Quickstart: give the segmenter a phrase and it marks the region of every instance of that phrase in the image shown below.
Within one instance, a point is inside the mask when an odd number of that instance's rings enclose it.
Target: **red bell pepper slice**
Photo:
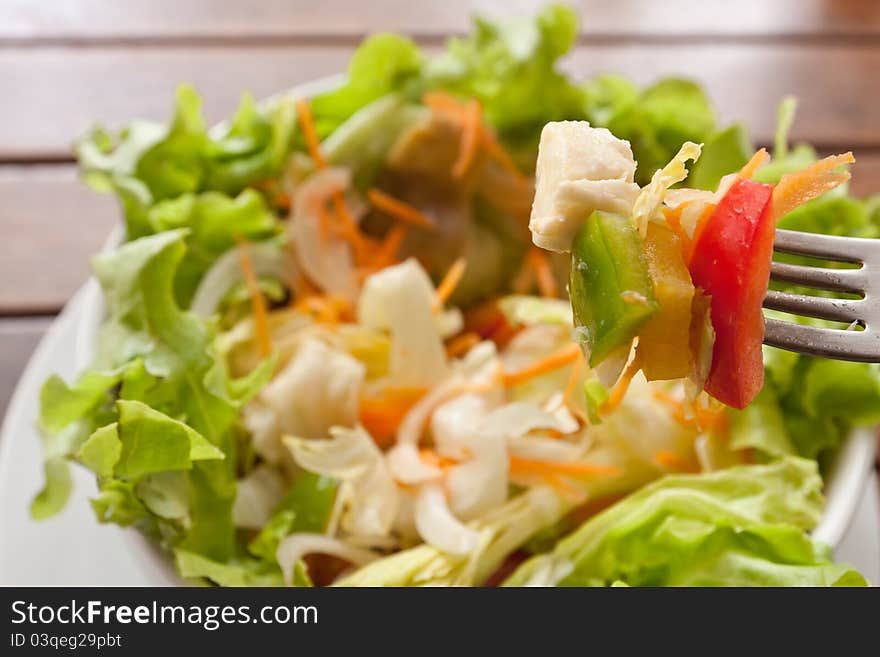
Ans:
[[[762,388],[764,374],[762,352],[764,329],[762,303],[768,287],[775,227],[771,205],[773,186],[740,177],[733,184],[706,223],[695,245],[689,268],[694,285],[703,289],[711,298],[711,320],[715,333],[712,362],[705,388],[713,397],[734,408],[742,409],[750,403]]]

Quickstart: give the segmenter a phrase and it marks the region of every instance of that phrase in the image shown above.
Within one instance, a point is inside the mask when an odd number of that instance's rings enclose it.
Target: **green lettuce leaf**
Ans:
[[[252,559],[243,559],[220,562],[209,559],[200,554],[177,548],[174,552],[176,566],[181,576],[188,579],[205,579],[218,585],[232,587],[252,587],[283,586],[284,584],[280,569],[276,571],[267,568],[263,563]]]
[[[605,126],[618,137],[630,141],[638,164],[635,181],[642,185],[647,184],[654,173],[672,159],[684,142],[691,141],[698,143],[706,141],[715,132],[716,120],[715,112],[702,88],[693,81],[675,78],[666,78],[641,91],[635,99],[619,108]]]
[[[716,190],[722,177],[739,170],[747,163],[754,150],[745,127],[740,124],[733,124],[709,137],[704,145],[699,160],[693,164],[686,184],[692,187],[714,191]]]
[[[330,478],[304,471],[298,475],[274,512],[272,517],[247,547],[250,553],[272,563],[276,563],[276,552],[279,542],[290,533],[322,533],[326,530],[337,494],[338,482]]]
[[[814,461],[790,457],[765,465],[742,466],[709,474],[669,476],[645,487],[584,523],[578,530],[558,543],[552,552],[529,559],[509,579],[505,585],[543,584],[608,586],[616,582],[638,586],[682,585],[687,586],[763,585],[779,586],[864,585],[864,580],[849,567],[831,563],[830,549],[812,542],[805,532],[817,523],[822,510],[821,481]]]
[[[516,18],[494,23],[481,18],[476,19],[472,36],[450,40],[444,53],[428,62],[425,68],[425,84],[428,88],[441,89],[466,97],[474,97],[480,101],[488,121],[503,137],[514,141],[523,140],[531,146],[535,145],[541,128],[547,121],[584,118],[583,91],[565,75],[556,69],[556,61],[572,47],[578,32],[577,17],[573,9],[564,5],[548,5],[534,19]]]
[[[347,81],[341,87],[313,98],[310,103],[320,137],[326,137],[356,112],[367,105],[387,94],[405,89],[408,83],[415,81],[420,74],[424,63],[424,59],[417,45],[408,38],[389,33],[381,33],[370,36],[358,47],[349,65]]]
[[[102,478],[100,496],[92,503],[101,520],[159,528],[182,548],[222,563],[236,555],[237,538],[231,515],[237,479],[238,410],[266,382],[275,361],[268,359],[246,379],[233,380],[215,350],[213,328],[200,318],[179,308],[173,290],[177,269],[186,252],[187,229],[177,229],[136,240],[94,259],[94,268],[105,294],[108,318],[101,335],[110,336],[100,358],[108,368],[85,374],[72,389],[53,379],[48,385],[41,413],[45,426],[62,431],[48,434],[47,471],[54,475],[35,503],[34,514],[41,517],[60,510],[66,485],[62,468],[75,455]],[[176,470],[185,472],[186,500],[162,499],[156,494],[157,477]],[[115,394],[120,400],[109,404]]]

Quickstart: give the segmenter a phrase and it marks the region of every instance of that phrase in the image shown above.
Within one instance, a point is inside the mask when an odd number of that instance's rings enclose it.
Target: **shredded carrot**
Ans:
[[[419,450],[419,455],[421,460],[428,465],[444,471],[457,464],[456,460],[438,455],[435,451],[425,448]]]
[[[367,193],[368,200],[375,207],[396,219],[412,225],[431,230],[436,230],[436,223],[429,217],[417,208],[405,202],[395,198],[376,188],[371,188]]]
[[[580,377],[584,364],[583,352],[580,350],[573,365],[561,400],[562,405],[568,408],[571,408],[571,398],[575,389],[580,379]]]
[[[618,475],[621,471],[616,466],[595,464],[577,461],[568,462],[531,459],[510,455],[509,460],[510,472],[518,472],[526,474],[534,474],[540,476],[545,474],[570,476],[574,477],[595,476],[599,475],[608,476]]]
[[[462,126],[462,131],[458,157],[452,168],[454,178],[463,178],[468,171],[475,157],[481,129],[481,108],[478,101],[473,99],[468,102]]]
[[[414,387],[388,387],[383,390],[380,396],[370,397],[361,397],[359,405],[359,421],[379,446],[389,446],[393,441],[398,427],[412,406],[416,404],[427,392],[426,388]]]
[[[672,452],[664,450],[660,450],[654,454],[655,461],[660,465],[665,468],[681,472],[696,473],[700,471],[700,467],[695,460],[684,458]]]
[[[526,178],[516,165],[513,159],[494,135],[488,128],[484,127],[481,132],[480,145],[492,159],[498,163],[500,167],[515,177],[521,182],[526,182]]]
[[[563,478],[558,475],[552,474],[545,474],[540,477],[544,482],[555,489],[563,495],[572,499],[578,503],[582,503],[586,500],[587,496],[585,492],[580,490],[566,482]]]
[[[739,172],[739,176],[743,178],[752,178],[756,171],[766,163],[770,159],[768,153],[764,147],[756,151],[747,163],[743,166]]]
[[[346,240],[350,242],[353,248],[356,262],[363,262],[367,257],[367,252],[369,248],[369,243],[366,237],[359,231],[357,221],[351,213],[346,202],[344,194],[340,191],[336,191],[331,198],[336,216],[340,221],[342,234]]]
[[[435,313],[440,311],[451,296],[461,280],[464,274],[466,267],[466,260],[462,257],[454,262],[442,279],[436,290],[432,309]]]
[[[329,239],[334,223],[326,204],[322,202],[318,206],[318,212],[320,235],[322,240],[325,241]]]
[[[641,368],[638,357],[636,356],[631,360],[610,392],[608,399],[599,407],[599,414],[603,416],[609,414],[618,408],[622,402],[624,398],[632,380]]]
[[[774,216],[777,220],[799,206],[850,179],[851,175],[848,171],[834,172],[833,170],[843,165],[854,163],[855,159],[851,151],[843,154],[826,157],[812,164],[803,170],[783,175],[779,182],[774,188],[772,200]]]
[[[313,294],[315,295],[304,296],[295,303],[294,309],[312,315],[319,323],[335,324],[339,322],[350,310],[348,301],[341,297],[331,295],[327,295]]]
[[[703,407],[695,403],[689,403],[675,397],[664,390],[654,390],[653,397],[669,408],[673,419],[679,424],[687,428],[694,428],[700,431],[708,430],[717,431],[726,431],[726,415],[723,408],[715,410]]]
[[[309,103],[303,99],[299,99],[295,103],[299,122],[306,142],[306,147],[317,169],[321,169],[326,167],[326,162],[321,152],[313,117],[311,111]]]
[[[529,261],[528,257],[526,257],[521,268],[514,279],[512,286],[515,293],[521,295],[529,294],[535,281],[535,272]]]
[[[570,343],[549,355],[516,372],[504,374],[504,386],[513,387],[538,376],[549,373],[572,363],[580,356],[581,350],[578,344]]]
[[[425,92],[422,96],[422,101],[424,105],[437,112],[458,119],[463,115],[464,105],[456,98],[448,93],[440,91]]]
[[[463,355],[470,351],[471,348],[483,341],[477,333],[469,331],[461,334],[452,339],[446,346],[445,351],[448,358],[455,358]]]
[[[373,265],[375,269],[380,269],[390,265],[396,261],[397,253],[408,233],[409,229],[408,225],[396,225],[391,228],[382,241],[376,253]]]
[[[513,159],[500,142],[494,133],[482,120],[480,109],[477,103],[477,132],[475,140],[482,149],[503,169],[523,183],[527,182],[526,178],[516,165]],[[472,118],[467,115],[474,110],[473,102],[466,104],[450,94],[443,92],[426,92],[422,97],[422,102],[429,108],[452,121],[461,125],[464,130]],[[467,166],[462,165],[465,172]],[[458,173],[455,177],[461,177]]]
[[[266,358],[272,353],[271,339],[268,324],[268,315],[266,301],[259,287],[259,282],[253,266],[248,245],[244,240],[238,239],[240,265],[244,275],[245,281],[251,301],[254,318],[254,326],[261,357]]]
[[[554,298],[558,296],[558,286],[549,261],[547,254],[537,247],[532,247],[529,251],[527,256],[531,267],[534,271],[540,293],[543,297]]]

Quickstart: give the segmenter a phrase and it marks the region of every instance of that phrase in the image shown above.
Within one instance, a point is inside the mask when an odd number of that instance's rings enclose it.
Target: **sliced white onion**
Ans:
[[[440,469],[424,462],[421,458],[416,443],[404,442],[394,446],[385,455],[389,470],[396,480],[407,485],[414,485],[429,481],[439,480],[443,474]]]
[[[283,461],[285,451],[280,439],[281,433],[275,412],[257,398],[245,406],[242,413],[242,420],[251,437],[251,443],[256,453],[269,463],[278,464]]]
[[[514,372],[523,368],[548,355],[570,340],[570,330],[563,326],[552,324],[538,324],[527,327],[518,333],[505,348],[502,354],[502,358],[506,370]]]
[[[536,404],[529,402],[520,401],[506,404],[488,414],[482,421],[480,425],[481,431],[492,432],[505,437],[519,437],[538,429],[562,431],[562,427],[555,417]]]
[[[190,305],[190,310],[200,316],[207,317],[214,313],[223,298],[234,285],[244,280],[244,275],[241,265],[239,248],[233,247],[217,259],[201,280]],[[279,245],[272,243],[255,243],[248,246],[254,272],[258,276],[271,276],[283,281],[290,280],[292,267],[290,259]]]
[[[504,441],[499,435],[482,435],[473,445],[475,452],[472,458],[450,468],[445,482],[449,495],[449,504],[456,516],[464,520],[476,518],[501,505],[506,501],[508,493],[508,452]]]
[[[275,508],[283,497],[285,490],[285,482],[278,470],[270,466],[262,465],[255,467],[247,476],[237,481],[236,496],[233,508],[233,519],[235,526],[248,529],[260,529],[268,522]]]
[[[377,330],[390,330],[392,341],[389,380],[396,386],[410,386],[433,387],[448,375],[447,361],[438,323],[432,308],[435,297],[434,287],[424,269],[412,258],[400,264],[386,268],[368,277],[365,282],[358,303],[358,319],[360,323]]]
[[[295,564],[306,555],[318,553],[331,555],[347,561],[357,566],[362,566],[378,558],[378,553],[367,550],[321,534],[297,533],[288,536],[279,543],[276,553],[276,558],[284,576],[285,581],[288,585],[292,585],[292,577]]]
[[[443,489],[438,484],[425,484],[421,488],[417,496],[415,504],[415,523],[421,537],[427,542],[443,552],[454,555],[463,556],[468,554],[478,545],[479,533],[461,523],[452,513],[447,503]]]
[[[464,319],[461,310],[453,307],[440,312],[435,315],[435,321],[440,337],[445,340],[461,332],[464,326]]]
[[[298,262],[312,280],[326,292],[338,295],[354,303],[358,291],[357,278],[350,245],[340,237],[322,234],[319,207],[335,194],[344,192],[350,187],[351,177],[347,169],[329,167],[318,171],[300,185],[295,193],[293,215],[287,227]]]
[[[366,374],[365,365],[345,352],[331,348],[321,340],[310,337],[302,342],[292,359],[269,383],[260,394],[260,399],[275,412],[282,433],[311,438],[322,438],[327,436],[330,428],[335,425],[353,426],[357,420],[359,396]]]
[[[340,504],[344,505],[340,519],[341,528],[349,534],[383,536],[388,535],[395,520],[400,499],[400,493],[386,465],[384,456],[367,432],[360,427],[353,429],[334,427],[330,430],[331,438],[326,440],[313,440],[285,436],[284,441],[291,451],[295,461],[306,470],[343,480],[343,486],[340,490]]]
[[[707,203],[713,202],[715,198],[715,193],[707,190],[702,190],[687,188],[675,188],[666,190],[664,197],[664,204],[673,208],[688,202]]]
[[[467,385],[461,376],[454,375],[437,386],[410,408],[399,425],[396,435],[397,444],[407,444],[416,445],[420,440],[432,413],[441,404],[468,391]]]
[[[543,409],[552,415],[559,425],[559,431],[563,434],[570,434],[579,430],[581,426],[574,414],[569,410],[569,406],[563,402],[564,396],[563,392],[559,391],[552,395],[543,406]]]
[[[626,345],[609,354],[594,370],[600,382],[605,386],[609,388],[615,384],[624,370],[629,360],[631,351],[631,345]]]
[[[588,444],[583,442],[579,443],[573,443],[563,440],[533,436],[521,436],[508,439],[509,450],[518,456],[529,459],[544,460],[562,462],[581,460],[588,449]]]
[[[458,396],[438,406],[431,417],[431,432],[437,453],[448,458],[463,459],[471,453],[470,445],[474,440],[475,434],[479,432],[484,418],[489,410],[489,403],[486,396],[471,393]]]

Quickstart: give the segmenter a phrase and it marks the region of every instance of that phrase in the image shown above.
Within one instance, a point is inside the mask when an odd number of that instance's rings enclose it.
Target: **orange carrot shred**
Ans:
[[[595,464],[578,461],[554,461],[539,459],[531,459],[510,455],[509,460],[510,472],[519,472],[538,475],[546,474],[557,475],[565,475],[574,477],[593,476],[601,475],[606,476],[611,476],[619,474],[620,470],[616,466]]]
[[[357,262],[363,261],[366,256],[367,245],[363,235],[359,232],[357,222],[351,213],[346,202],[344,195],[341,191],[336,191],[331,198],[336,216],[340,221],[343,235],[351,244],[354,250],[355,258]]]
[[[422,97],[423,104],[436,112],[443,114],[460,121],[464,115],[465,105],[455,97],[448,93],[440,91],[425,92]]]
[[[390,387],[384,389],[380,395],[373,397],[365,396],[360,399],[359,408],[359,421],[379,446],[389,446],[393,441],[399,425],[410,409],[417,402],[427,393],[427,389],[418,387],[394,388]]]
[[[416,226],[433,230],[437,227],[434,221],[417,208],[405,202],[395,198],[380,190],[372,187],[367,193],[368,200],[373,206],[400,221]]]
[[[240,264],[251,301],[254,318],[254,326],[261,357],[265,358],[271,355],[272,350],[270,334],[268,324],[268,315],[266,301],[259,287],[259,282],[253,266],[248,245],[244,240],[237,239],[238,243]]]
[[[522,182],[527,181],[524,175],[519,169],[510,155],[504,148],[492,132],[488,128],[484,127],[481,131],[481,135],[480,144],[489,156],[498,163],[500,167],[518,179]]]
[[[624,398],[632,380],[640,369],[639,359],[635,356],[626,367],[611,391],[608,398],[599,408],[599,414],[603,416],[609,414],[618,408],[622,402]]]
[[[440,456],[433,450],[425,448],[421,448],[419,452],[420,459],[426,464],[441,470],[445,470],[457,464],[456,460]]]
[[[372,270],[380,269],[392,265],[396,260],[397,254],[409,230],[408,225],[399,224],[392,227],[388,232],[380,244],[372,263]]]
[[[326,167],[326,162],[320,150],[320,146],[314,122],[309,103],[303,99],[299,99],[295,103],[299,122],[305,138],[307,149],[317,169],[321,169]]]
[[[654,456],[655,461],[660,465],[665,468],[681,472],[696,473],[700,471],[699,465],[694,460],[684,458],[672,452],[664,450],[659,450]]]
[[[455,337],[447,344],[445,349],[447,357],[454,358],[464,355],[474,346],[483,340],[476,332],[465,332]]]
[[[774,188],[772,201],[774,215],[777,220],[799,206],[815,198],[851,178],[849,171],[839,172],[832,171],[845,164],[855,163],[855,159],[850,151],[843,154],[830,156],[816,162],[803,170],[783,175],[779,182]]]
[[[435,313],[440,311],[448,300],[463,277],[466,267],[466,260],[462,257],[454,262],[442,279],[436,290],[432,309]]]
[[[764,147],[755,152],[748,162],[743,166],[739,172],[739,176],[743,178],[752,178],[756,171],[766,163],[770,159],[768,153]]]
[[[472,99],[467,106],[463,121],[461,138],[458,157],[453,166],[452,171],[454,178],[463,178],[472,164],[476,154],[481,125],[481,108],[478,101]]]
[[[578,344],[571,343],[518,371],[504,374],[504,386],[513,387],[538,376],[554,371],[572,363],[581,356],[581,350]]]
[[[527,254],[529,264],[535,274],[539,290],[543,297],[554,298],[558,296],[558,286],[547,256],[539,247],[532,247]]]
[[[573,365],[562,396],[561,402],[564,407],[571,407],[571,399],[579,381],[581,373],[583,369],[584,363],[583,353],[579,349],[579,353]]]

